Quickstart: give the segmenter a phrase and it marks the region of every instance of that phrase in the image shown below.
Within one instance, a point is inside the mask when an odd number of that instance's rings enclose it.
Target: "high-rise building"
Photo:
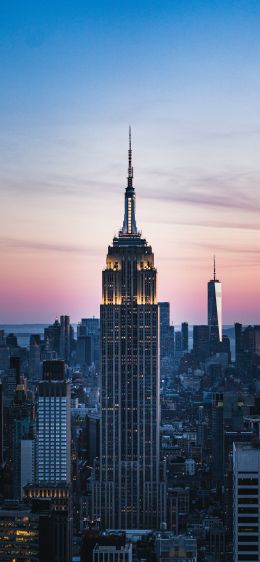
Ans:
[[[82,318],[81,322],[78,325],[77,329],[77,333],[78,337],[81,336],[98,336],[99,334],[100,327],[100,323],[99,319],[94,317],[89,317],[91,318]]]
[[[188,324],[187,322],[183,322],[181,325],[182,346],[182,351],[184,352],[188,352],[189,348],[188,335]]]
[[[40,336],[33,334],[30,338],[29,361],[29,374],[30,380],[36,382],[40,380],[41,366],[41,345]]]
[[[46,484],[25,485],[24,490],[24,500],[31,505],[31,511],[38,517],[39,539],[39,559],[33,559],[33,561],[46,562],[71,562],[72,558],[72,531],[73,525],[71,492],[69,484],[60,483],[58,484]]]
[[[209,355],[209,327],[206,325],[194,325],[193,328],[193,350],[196,358],[200,361],[205,361],[205,360]]]
[[[58,354],[56,355],[59,356],[60,352],[60,337],[61,327],[58,318],[56,318],[54,323],[46,328],[44,330],[44,336],[45,346],[47,346],[49,350],[54,351]]]
[[[94,345],[93,336],[79,336],[77,340],[76,350],[76,354],[77,362],[80,366],[85,366],[90,367],[94,360]]]
[[[38,408],[37,423],[37,458],[36,477],[38,482],[44,482],[55,483],[64,482],[69,483],[71,472],[71,444],[70,393],[70,383],[65,380],[64,361],[47,361],[43,363],[43,379],[39,384]]]
[[[93,317],[89,318],[82,318],[81,322],[77,325],[77,334],[78,342],[80,338],[86,337],[91,339],[91,346],[94,350],[91,352],[92,356],[91,362],[93,361],[98,364],[100,352],[100,319]],[[77,346],[77,352],[78,350],[78,344]]]
[[[253,365],[259,365],[260,361],[260,325],[248,326],[243,328],[241,324],[237,323],[235,325],[236,360],[236,366],[239,372],[245,374],[249,368]]]
[[[175,356],[180,357],[181,357],[182,353],[182,336],[181,331],[176,331],[175,334]]]
[[[0,561],[3,562],[39,562],[43,562],[43,560],[40,556],[39,547],[39,524],[37,516],[31,512],[28,506],[17,506],[11,510],[10,507],[0,509]]]
[[[62,315],[60,318],[60,358],[62,359],[67,363],[69,362],[71,349],[71,334],[70,317],[66,315]]]
[[[4,418],[3,414],[4,410],[4,392],[3,385],[0,378],[0,468],[1,468],[4,462]]]
[[[159,307],[160,329],[160,371],[161,379],[163,382],[166,378],[170,378],[173,372],[174,366],[174,326],[170,324],[170,302],[158,302]]]
[[[218,349],[218,345],[222,340],[222,291],[221,282],[216,278],[215,257],[214,258],[214,266],[213,279],[208,282],[208,320],[209,334],[210,352],[215,353]]]
[[[243,561],[247,562],[252,561],[256,562],[260,560],[260,543],[259,539],[260,531],[260,521],[259,517],[260,501],[260,449],[254,446],[250,443],[234,443],[233,446],[233,562]]]
[[[123,225],[118,236],[113,239],[113,245],[108,248],[106,267],[103,272],[101,316],[101,429],[100,462],[93,488],[93,517],[101,514],[101,522],[104,528],[159,528],[161,521],[165,521],[165,484],[160,479],[160,438],[159,434],[160,420],[159,385],[159,327],[157,293],[157,276],[152,249],[137,230],[135,214],[135,191],[133,185],[131,138],[129,134],[128,171],[128,181],[125,193],[125,209]]]
[[[168,302],[159,302],[160,322],[160,358],[162,359],[167,356],[167,340],[168,332],[170,324],[170,303]]]
[[[10,414],[11,428],[12,453],[13,467],[13,497],[17,499],[21,497],[22,493],[22,486],[25,482],[22,482],[22,474],[25,468],[23,465],[24,461],[27,463],[30,459],[24,457],[24,450],[22,444],[23,439],[33,441],[34,437],[34,407],[31,394],[27,393],[24,385],[18,385],[16,388]],[[31,458],[31,464],[33,461],[31,456]]]

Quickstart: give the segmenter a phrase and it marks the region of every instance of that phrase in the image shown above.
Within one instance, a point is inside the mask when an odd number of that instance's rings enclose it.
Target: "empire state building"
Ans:
[[[128,178],[125,193],[123,226],[109,247],[102,279],[101,335],[101,424],[100,459],[95,471],[92,492],[93,517],[100,516],[103,528],[139,529],[148,528],[158,529],[161,522],[165,521],[166,502],[164,481],[161,477],[160,462],[160,442],[159,349],[159,325],[157,295],[157,276],[152,249],[137,229],[135,212],[136,202],[133,181],[131,129],[129,135],[128,168]]]

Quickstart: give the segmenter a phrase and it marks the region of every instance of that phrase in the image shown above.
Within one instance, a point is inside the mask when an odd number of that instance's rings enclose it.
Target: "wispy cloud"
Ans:
[[[217,173],[213,175],[196,175],[193,173],[188,174],[184,172],[175,174],[168,172],[167,186],[162,189],[150,189],[142,192],[142,197],[157,200],[163,201],[167,203],[180,203],[202,207],[233,209],[241,210],[256,213],[260,212],[260,201],[259,192],[257,189],[260,183],[260,177],[246,172],[234,173]],[[153,174],[158,172],[152,171]]]
[[[60,244],[48,242],[43,242],[24,240],[9,238],[0,238],[0,250],[3,251],[17,250],[18,251],[36,251],[62,253],[82,254],[85,255],[98,256],[102,254],[102,252],[100,248],[93,246],[84,246],[68,244]]]

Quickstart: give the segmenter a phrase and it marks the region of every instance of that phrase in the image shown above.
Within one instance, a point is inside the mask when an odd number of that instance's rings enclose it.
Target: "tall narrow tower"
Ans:
[[[70,483],[71,475],[71,430],[70,426],[71,422],[70,417],[70,383],[65,380],[64,362],[59,360],[43,362],[43,379],[39,384],[37,427],[37,451],[36,460],[37,462],[36,479],[38,483],[48,482],[53,484],[64,483]]]
[[[216,277],[216,270],[215,255],[214,258],[213,279],[208,282],[208,315],[209,337],[210,351],[213,353],[217,351],[218,345],[222,340],[222,290],[221,283]]]
[[[102,279],[101,332],[101,427],[100,462],[97,468],[93,491],[93,516],[100,515],[103,528],[159,528],[160,522],[165,520],[165,501],[164,484],[160,479],[160,458],[159,435],[160,416],[159,401],[159,324],[156,286],[157,276],[152,249],[137,230],[135,214],[135,192],[133,184],[131,129],[129,135],[128,168],[128,178],[125,193],[124,219],[122,228],[109,247]]]

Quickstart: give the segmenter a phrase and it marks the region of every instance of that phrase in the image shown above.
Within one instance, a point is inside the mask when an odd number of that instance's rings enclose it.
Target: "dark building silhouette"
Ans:
[[[57,357],[63,360],[68,364],[70,359],[70,355],[73,347],[73,338],[74,334],[73,329],[70,323],[70,317],[66,315],[60,316],[60,321],[56,318],[55,323],[44,329],[44,335],[45,347],[47,347],[49,351],[56,351]]]
[[[65,377],[65,366],[64,361],[60,360],[52,360],[48,361],[44,361],[43,364],[43,380],[48,381],[64,381]]]
[[[187,322],[183,322],[181,326],[182,347],[182,352],[188,352],[189,348],[188,335],[188,324]]]
[[[16,348],[18,347],[18,343],[16,335],[12,333],[11,333],[6,336],[6,345],[10,348]]]
[[[76,349],[77,363],[82,366],[84,366],[84,365],[88,367],[94,362],[94,340],[93,336],[79,336],[77,340]]]
[[[241,324],[237,323],[235,325],[236,365],[239,372],[243,372],[245,374],[248,370],[248,369],[254,365],[260,365],[260,325],[250,326],[243,328]]]
[[[69,485],[58,484],[54,485],[45,483],[45,485],[29,485],[24,487],[25,499],[31,507],[32,513],[38,516],[39,536],[39,545],[40,557],[39,562],[71,562],[72,558],[72,507],[70,487]]]
[[[210,352],[209,349],[209,327],[206,325],[196,325],[198,326],[193,326],[193,350],[195,355],[199,362],[200,361],[205,361],[206,358],[209,357]]]
[[[100,351],[100,319],[93,317],[90,318],[82,318],[81,322],[78,324],[77,331],[77,336],[78,340],[84,337],[91,338],[92,344],[91,343],[92,348],[91,352],[91,363],[93,360],[97,366],[99,361]],[[93,352],[93,358],[92,356]],[[77,349],[78,351],[78,346]]]
[[[45,562],[52,559],[48,558],[43,559],[40,554],[40,538],[39,521],[37,515],[33,514],[31,510],[27,505],[4,505],[0,510],[0,561],[3,562]]]

